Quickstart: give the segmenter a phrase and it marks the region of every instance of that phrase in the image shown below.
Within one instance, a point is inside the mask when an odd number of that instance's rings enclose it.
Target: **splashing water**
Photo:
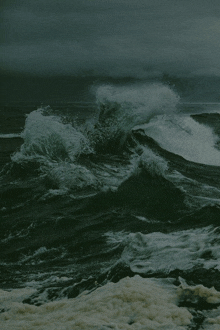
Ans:
[[[148,121],[150,118],[159,114],[168,113],[173,113],[179,100],[178,95],[168,87],[158,84],[150,84],[152,85],[147,85],[124,87],[102,86],[97,89],[96,95],[98,104],[100,108],[100,120],[104,120],[109,116],[115,115],[119,116],[118,120],[125,119],[126,117],[129,127]]]
[[[22,134],[25,143],[21,146],[21,150],[13,155],[12,160],[17,162],[35,158],[36,160],[49,161],[69,160],[73,161],[82,153],[87,153],[92,151],[85,136],[69,124],[64,124],[61,122],[59,117],[43,115],[43,109],[38,109],[38,110],[31,112],[26,119],[25,128]]]
[[[124,144],[127,138],[128,134],[135,125],[146,123],[153,117],[159,114],[172,113],[176,111],[176,106],[179,100],[178,95],[168,87],[158,84],[145,85],[145,84],[140,86],[136,85],[124,87],[112,86],[109,85],[101,86],[96,90],[96,95],[99,112],[99,123],[98,121],[99,134],[97,139],[99,143],[103,143],[105,146],[113,140],[121,146]]]

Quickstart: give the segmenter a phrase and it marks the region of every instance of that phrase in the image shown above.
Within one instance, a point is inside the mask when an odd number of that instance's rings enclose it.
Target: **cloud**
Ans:
[[[0,48],[0,59],[5,70],[31,73],[36,74],[68,74],[75,75],[83,73],[102,75],[143,77],[154,74],[158,74],[165,71],[176,74],[191,74],[195,72],[219,72],[220,68],[219,52],[220,20],[217,10],[219,4],[216,0],[209,4],[205,1],[173,1],[169,0],[165,2],[161,0],[148,1],[112,0],[83,1],[67,0],[62,1],[50,0],[29,1],[25,0],[21,2],[5,1],[2,11],[2,42]]]

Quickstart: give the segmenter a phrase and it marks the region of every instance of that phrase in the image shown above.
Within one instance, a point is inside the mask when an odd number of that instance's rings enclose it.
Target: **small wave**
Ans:
[[[52,248],[48,249],[45,247],[41,247],[32,253],[33,254],[26,255],[25,254],[19,262],[19,264],[29,264],[34,265],[36,264],[47,263],[49,259],[49,261],[53,260],[62,259],[65,255],[66,253],[64,249],[60,248]]]
[[[220,190],[217,188],[191,178],[187,177],[187,172],[185,176],[173,168],[168,160],[159,155],[148,147],[143,145],[138,145],[139,151],[143,152],[136,160],[136,174],[142,170],[146,171],[153,177],[162,177],[167,181],[172,183],[174,187],[178,188],[180,192],[184,194],[185,198],[184,200],[186,205],[191,208],[208,206],[209,205],[220,205]],[[168,185],[166,189],[171,189]]]

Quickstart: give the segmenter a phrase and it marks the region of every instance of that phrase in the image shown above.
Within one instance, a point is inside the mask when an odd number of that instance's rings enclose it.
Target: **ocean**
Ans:
[[[216,330],[220,328],[220,103],[184,101],[170,85],[157,82],[114,84],[103,83],[92,87],[93,98],[89,99],[82,95],[76,101],[48,104],[26,101],[8,104],[0,103],[0,280],[0,329],[105,330],[109,329],[136,330],[174,330],[195,329]]]

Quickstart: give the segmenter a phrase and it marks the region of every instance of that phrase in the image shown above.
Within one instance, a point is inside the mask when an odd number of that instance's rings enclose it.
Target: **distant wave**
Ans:
[[[17,134],[15,133],[12,133],[8,134],[0,134],[0,138],[3,139],[18,138],[22,138],[22,135],[18,133]]]

